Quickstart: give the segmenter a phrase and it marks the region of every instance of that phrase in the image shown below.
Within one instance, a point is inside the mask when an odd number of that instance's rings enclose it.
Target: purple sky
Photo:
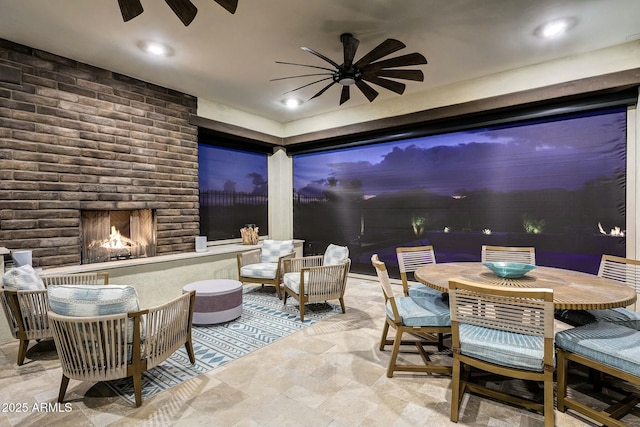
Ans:
[[[221,190],[244,192],[250,193],[257,189],[264,189],[266,194],[267,165],[267,156],[263,154],[258,154],[204,145],[200,145],[198,154],[200,191]]]
[[[612,176],[616,170],[624,169],[626,160],[626,111],[618,108],[600,114],[500,128],[466,131],[357,148],[297,156],[294,159],[294,189],[306,194],[318,194],[327,188],[327,179],[331,177],[341,180],[361,179],[365,195],[376,195],[386,191],[418,188],[444,195],[451,195],[462,189],[468,190],[487,189],[500,192],[552,188],[579,189],[588,181],[603,176]]]

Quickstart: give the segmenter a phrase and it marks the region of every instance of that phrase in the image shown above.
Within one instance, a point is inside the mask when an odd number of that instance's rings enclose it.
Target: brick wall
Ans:
[[[188,122],[189,114],[196,114],[197,98],[45,52],[0,39],[0,247],[33,250],[33,266],[58,266],[80,264],[80,209],[155,209],[157,217],[157,255],[193,251],[195,236],[199,234],[197,128]]]

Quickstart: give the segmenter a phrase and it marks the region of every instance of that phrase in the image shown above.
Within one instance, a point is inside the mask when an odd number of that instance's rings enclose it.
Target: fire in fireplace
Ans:
[[[82,264],[95,263],[143,257],[155,256],[156,242],[156,225],[155,212],[151,209],[137,209],[116,211],[102,210],[87,210],[81,212],[82,260]]]

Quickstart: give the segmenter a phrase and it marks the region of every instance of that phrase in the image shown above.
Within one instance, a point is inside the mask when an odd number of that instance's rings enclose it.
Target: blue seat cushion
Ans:
[[[543,371],[544,349],[544,338],[471,325],[465,324],[459,324],[461,354],[502,366],[538,372]]]
[[[408,293],[410,297],[423,297],[436,296],[440,298],[447,304],[448,304],[449,297],[448,293],[442,292],[430,287],[423,284],[419,284],[415,285],[409,286]]]
[[[580,326],[598,321],[602,321],[614,323],[624,322],[636,320],[640,320],[640,313],[623,308],[613,308],[615,309],[592,310],[560,310],[556,311],[556,317],[557,319],[573,325]]]
[[[272,263],[263,263],[251,264],[241,267],[240,271],[240,275],[243,277],[255,278],[260,279],[260,278],[271,279],[275,278],[278,266],[278,262]]]
[[[563,349],[580,355],[631,374],[640,377],[640,351],[640,332],[622,325],[606,322],[596,322],[560,332],[556,333],[556,346]]]
[[[450,312],[449,307],[437,296],[415,298],[407,297],[398,297],[394,298],[402,323],[407,326],[427,326],[445,327],[451,325]],[[387,316],[395,321],[390,303],[387,302],[386,310]]]

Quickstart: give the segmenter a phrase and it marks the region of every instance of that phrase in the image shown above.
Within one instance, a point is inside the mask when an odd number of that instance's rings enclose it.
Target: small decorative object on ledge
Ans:
[[[240,229],[242,240],[244,245],[254,245],[258,244],[259,238],[259,228],[254,224],[245,224],[244,228]]]

